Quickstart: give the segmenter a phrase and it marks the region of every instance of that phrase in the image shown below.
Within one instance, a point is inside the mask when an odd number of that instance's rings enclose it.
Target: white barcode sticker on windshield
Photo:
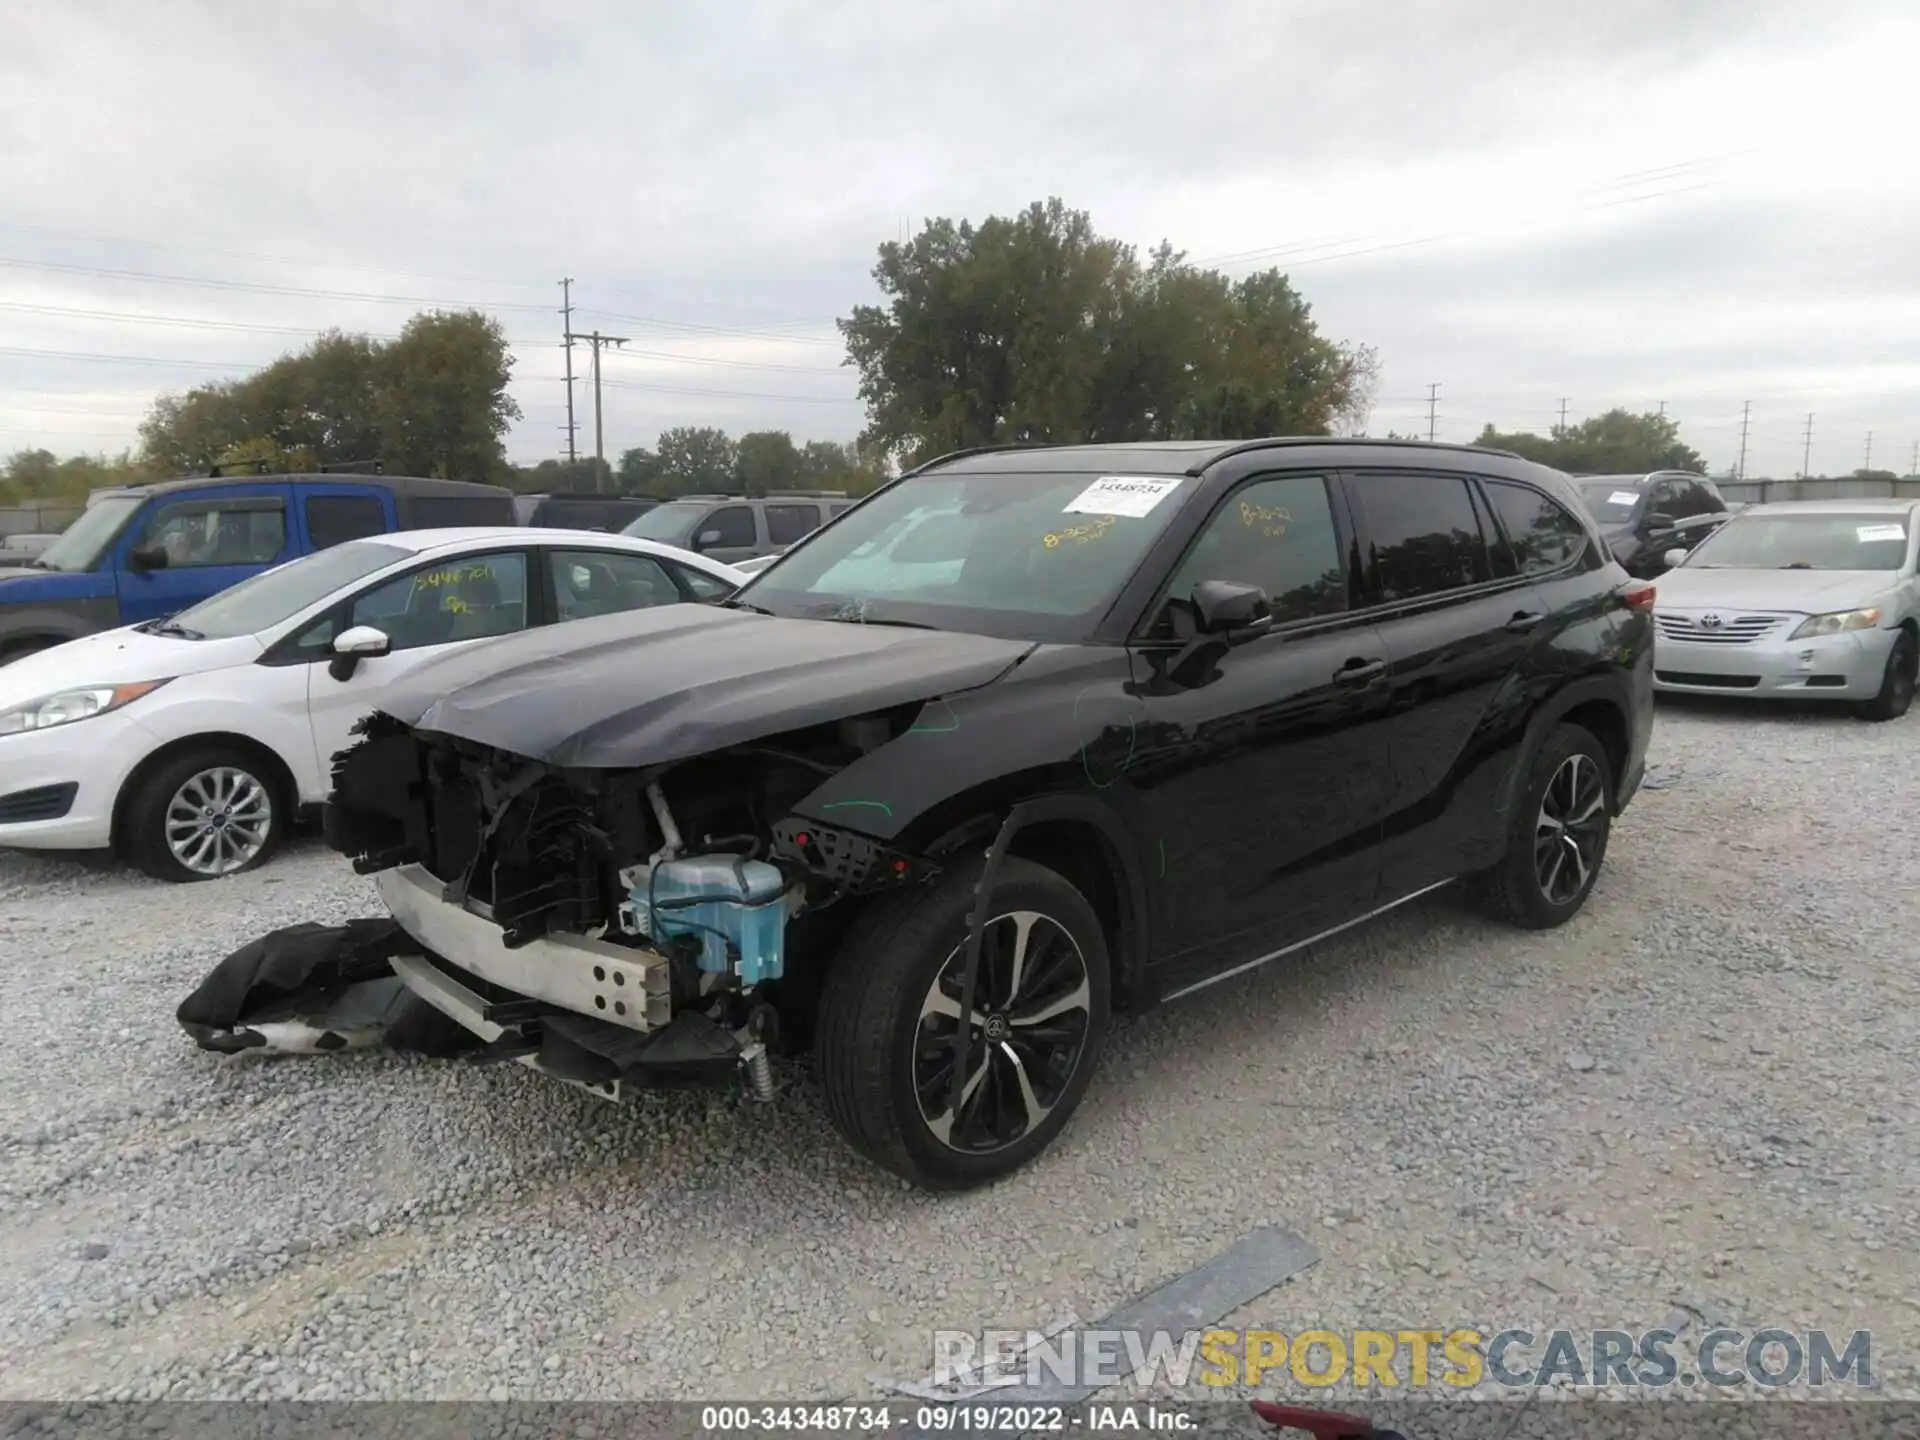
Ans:
[[[1636,492],[1620,491],[1614,491],[1608,497],[1608,504],[1632,506],[1637,503],[1639,497]]]
[[[1859,541],[1864,542],[1889,541],[1903,541],[1907,538],[1904,528],[1898,523],[1857,526],[1856,533]]]
[[[1084,513],[1136,518],[1144,517],[1179,486],[1185,477],[1145,476],[1105,476],[1097,480],[1063,507],[1063,513]]]

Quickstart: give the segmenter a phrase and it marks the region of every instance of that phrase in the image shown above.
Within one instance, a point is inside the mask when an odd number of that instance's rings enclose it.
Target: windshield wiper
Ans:
[[[1791,570],[1810,570],[1814,568],[1809,562],[1790,562],[1790,563],[1778,566],[1775,568]]]
[[[153,624],[149,627],[144,627],[147,634],[164,635],[196,641],[207,639],[202,632],[182,625],[170,618]]]
[[[883,618],[867,616],[836,613],[817,617],[831,621],[861,625],[934,630],[940,628],[927,623],[895,618]]]
[[[718,603],[720,608],[729,608],[747,611],[771,617],[775,612],[761,606],[731,597]]]

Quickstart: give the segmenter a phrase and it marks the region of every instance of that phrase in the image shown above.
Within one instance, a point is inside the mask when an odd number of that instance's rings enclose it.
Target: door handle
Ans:
[[[1378,659],[1364,661],[1356,658],[1351,660],[1333,675],[1333,682],[1338,685],[1355,686],[1367,684],[1385,674],[1387,670],[1386,661]]]
[[[1545,618],[1544,612],[1516,611],[1503,627],[1510,631],[1524,631],[1532,628]]]

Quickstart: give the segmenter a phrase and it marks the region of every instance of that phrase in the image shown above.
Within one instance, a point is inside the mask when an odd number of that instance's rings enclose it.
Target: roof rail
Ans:
[[[847,498],[848,492],[842,489],[784,489],[768,492],[762,498]]]
[[[1231,444],[1189,467],[1185,474],[1197,475],[1224,459],[1244,453],[1298,446],[1372,446],[1417,449],[1436,449],[1497,456],[1519,460],[1526,458],[1509,451],[1483,446],[1450,442],[1365,437],[1296,436],[1253,439]]]
[[[314,473],[324,474],[337,473],[349,473],[378,475],[383,473],[383,461],[376,459],[327,462],[316,465]]]
[[[979,454],[1009,451],[1044,449],[1049,447],[1028,442],[1008,442],[961,448],[935,456],[902,472],[898,479],[920,473],[938,465]]]
[[[207,478],[228,478],[232,476],[248,474],[261,475],[272,473],[271,466],[273,462],[265,459],[230,462],[223,465],[216,464],[209,467]]]

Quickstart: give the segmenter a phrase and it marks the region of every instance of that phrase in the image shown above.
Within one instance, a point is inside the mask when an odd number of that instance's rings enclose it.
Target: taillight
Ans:
[[[1652,611],[1655,602],[1656,588],[1653,583],[1636,581],[1621,587],[1619,593],[1626,606],[1639,610]]]

